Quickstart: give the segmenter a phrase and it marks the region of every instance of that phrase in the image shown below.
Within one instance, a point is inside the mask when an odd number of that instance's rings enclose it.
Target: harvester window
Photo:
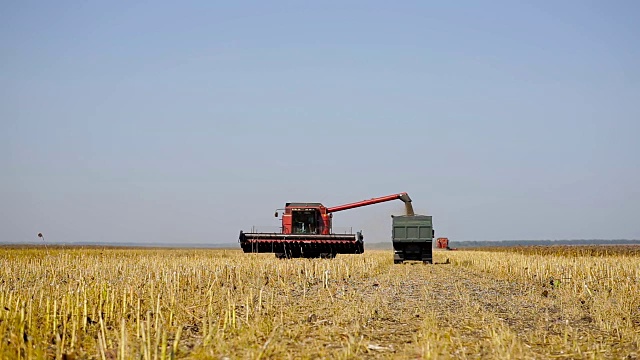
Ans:
[[[319,234],[318,220],[317,222],[318,212],[315,210],[299,210],[292,212],[293,232],[295,234]]]

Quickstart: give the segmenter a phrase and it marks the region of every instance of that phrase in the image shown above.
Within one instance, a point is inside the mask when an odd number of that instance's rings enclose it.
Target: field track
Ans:
[[[614,346],[617,356],[605,349],[607,341],[605,332],[600,334],[587,310],[575,316],[574,311],[569,311],[570,315],[562,313],[562,306],[572,310],[578,305],[583,306],[580,299],[575,299],[575,304],[557,304],[555,299],[549,299],[549,291],[553,291],[551,285],[547,287],[496,278],[467,268],[442,263],[431,266],[408,264],[391,266],[386,273],[356,290],[366,294],[376,293],[380,298],[386,314],[374,320],[363,333],[369,344],[382,345],[364,355],[376,358],[395,357],[513,358],[586,358],[617,357],[622,354],[634,356],[637,344],[629,344],[628,348]],[[580,351],[571,351],[570,342]]]

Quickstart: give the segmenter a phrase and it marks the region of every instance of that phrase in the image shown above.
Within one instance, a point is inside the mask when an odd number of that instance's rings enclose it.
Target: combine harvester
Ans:
[[[408,215],[413,216],[411,204],[411,200],[408,194],[404,192],[402,193],[331,207],[326,207],[320,203],[286,203],[281,219],[282,223],[280,231],[271,233],[255,232],[246,233],[241,231],[239,237],[241,247],[245,253],[275,253],[277,258],[314,258],[319,257],[332,258],[339,254],[360,254],[364,252],[363,236],[361,232],[345,234],[332,233],[332,221],[333,213],[346,210],[399,199],[405,203]],[[274,216],[278,217],[280,213],[276,212]]]
[[[440,249],[453,251],[458,249],[456,248],[451,248],[449,244],[449,239],[445,237],[439,237],[441,238],[437,238],[436,245],[437,248]]]

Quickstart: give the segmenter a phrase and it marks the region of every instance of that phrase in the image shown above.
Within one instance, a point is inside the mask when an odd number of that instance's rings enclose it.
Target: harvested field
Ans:
[[[257,255],[225,250],[0,248],[0,357],[5,358],[83,358],[104,359],[129,358],[155,359],[172,358],[473,358],[516,359],[565,358],[637,358],[640,345],[640,263],[636,252],[611,252],[594,256],[557,256],[547,251],[439,251],[434,254],[435,265],[411,264],[393,265],[392,251],[373,251],[360,255],[342,255],[334,259],[303,259],[279,260],[270,255]]]
[[[505,247],[495,247],[469,248],[465,250],[469,250],[515,253],[529,255],[543,255],[558,256],[573,257],[594,256],[598,257],[603,256],[611,256],[636,257],[640,256],[640,245],[588,245],[582,246],[560,245],[553,246],[527,246]]]

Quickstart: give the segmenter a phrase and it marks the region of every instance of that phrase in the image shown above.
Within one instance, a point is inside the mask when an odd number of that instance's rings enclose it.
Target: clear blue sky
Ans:
[[[640,5],[637,1],[425,2],[350,1],[304,2],[137,2],[19,1],[0,4],[0,242],[38,242],[36,235],[41,230],[50,241],[182,242],[213,243],[236,242],[239,231],[255,225],[277,226],[273,211],[288,201],[317,201],[333,205],[404,191],[410,193],[417,211],[433,215],[437,234],[458,240],[610,238],[640,238]],[[402,203],[388,203],[335,214],[334,224],[364,230],[366,241],[389,241],[390,214],[402,212]]]

